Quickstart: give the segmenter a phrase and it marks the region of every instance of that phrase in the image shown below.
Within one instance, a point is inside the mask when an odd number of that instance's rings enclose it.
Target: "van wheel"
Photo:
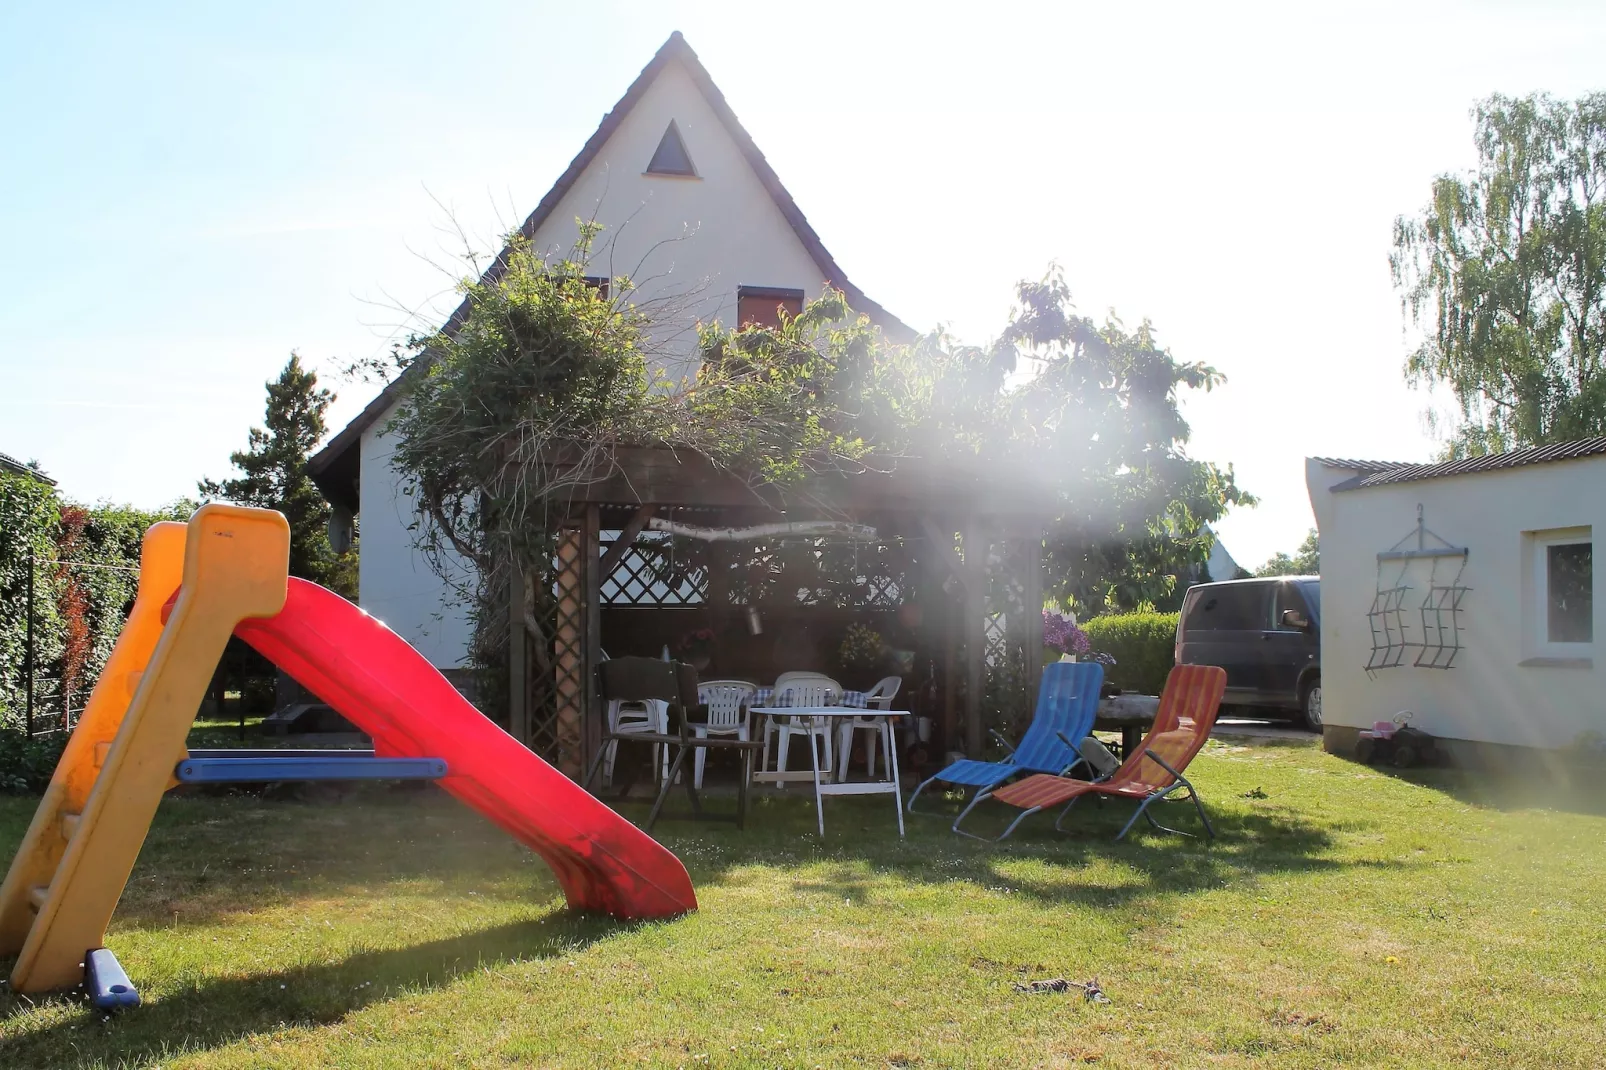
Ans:
[[[1321,732],[1323,728],[1322,709],[1322,693],[1320,677],[1317,676],[1304,686],[1301,696],[1301,714],[1305,726],[1313,731]]]

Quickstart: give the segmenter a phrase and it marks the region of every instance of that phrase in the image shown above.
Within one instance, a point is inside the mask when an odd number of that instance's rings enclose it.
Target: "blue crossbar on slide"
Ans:
[[[109,949],[101,948],[87,952],[85,964],[85,988],[92,1003],[98,1008],[107,1012],[139,1006],[140,996],[114,955]]]
[[[340,781],[394,779],[401,780],[435,780],[447,775],[447,763],[441,758],[395,758],[330,756],[326,754],[297,756],[291,752],[284,756],[212,757],[191,757],[177,763],[175,777],[182,783],[228,783],[294,781]]]

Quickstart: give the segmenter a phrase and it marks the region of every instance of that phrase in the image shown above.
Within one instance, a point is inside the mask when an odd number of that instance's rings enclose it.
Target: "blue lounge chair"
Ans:
[[[1097,710],[1104,666],[1095,662],[1051,663],[1044,667],[1035,716],[1017,748],[996,732],[990,733],[1011,751],[1003,761],[993,762],[966,759],[955,762],[919,785],[909,800],[908,812],[915,813],[914,803],[924,789],[937,780],[976,789],[971,801],[955,820],[954,831],[967,835],[958,825],[988,790],[1020,774],[1041,772],[1061,776],[1082,759],[1074,747],[1091,731]]]

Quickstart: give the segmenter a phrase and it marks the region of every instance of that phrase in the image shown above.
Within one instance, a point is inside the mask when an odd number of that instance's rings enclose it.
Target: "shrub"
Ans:
[[[1116,665],[1106,668],[1106,680],[1125,691],[1156,695],[1160,693],[1173,662],[1175,637],[1178,620],[1178,613],[1136,612],[1101,616],[1082,622],[1081,626],[1091,641],[1093,650],[1110,654],[1116,659]]]
[[[159,520],[186,518],[192,506],[180,502],[156,513],[106,504],[83,508],[61,499],[52,486],[30,476],[0,473],[0,729],[26,734],[28,584],[31,570],[34,590],[33,602],[35,722],[59,723],[65,704],[79,713],[111,651],[135,594],[141,539],[149,525]]]
[[[48,784],[67,740],[66,733],[55,732],[36,738],[30,738],[20,731],[0,730],[0,794],[40,794]]]
[[[240,698],[242,709],[249,714],[271,714],[277,706],[276,683],[274,677],[261,677],[253,676],[242,681]]]

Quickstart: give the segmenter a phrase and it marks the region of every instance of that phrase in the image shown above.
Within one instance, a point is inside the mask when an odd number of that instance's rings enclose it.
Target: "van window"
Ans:
[[[1266,584],[1232,584],[1202,587],[1191,599],[1184,625],[1185,631],[1215,631],[1264,630],[1266,626]]]
[[[1291,582],[1283,582],[1275,585],[1275,592],[1271,619],[1273,628],[1280,630],[1294,630],[1283,624],[1283,613],[1288,610],[1293,610],[1308,620],[1312,615],[1301,590],[1301,585]]]
[[[1319,618],[1321,614],[1320,584],[1315,581],[1308,581],[1297,584],[1314,613]]]

